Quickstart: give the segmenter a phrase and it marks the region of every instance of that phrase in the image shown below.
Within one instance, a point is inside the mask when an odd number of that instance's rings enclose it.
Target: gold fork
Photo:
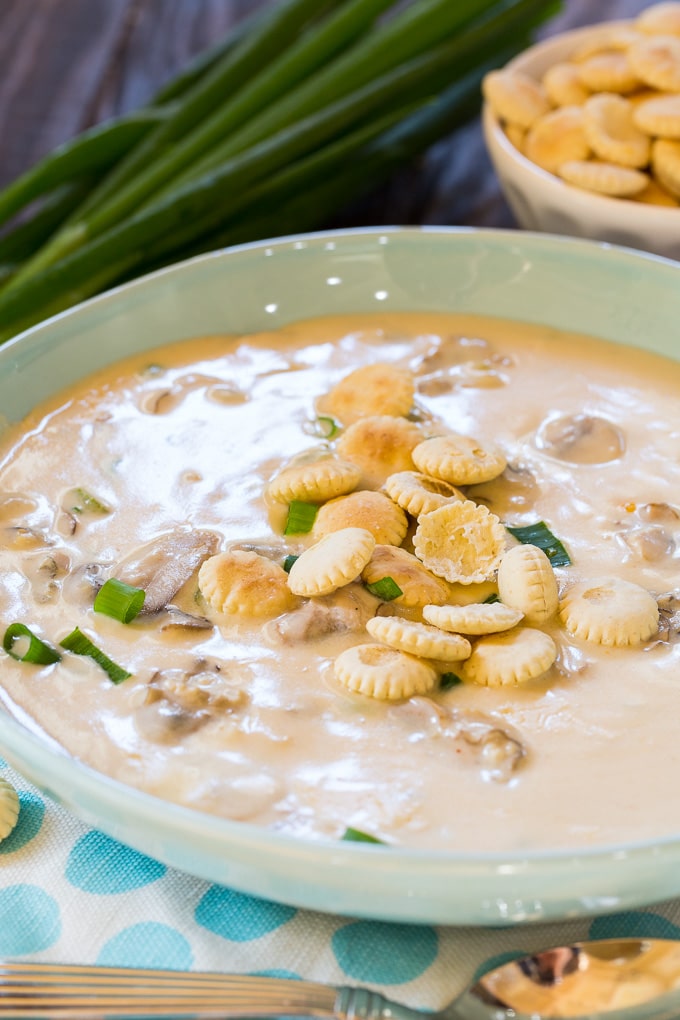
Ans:
[[[0,961],[0,1017],[87,1020],[117,1017],[213,1018],[320,1017],[335,1020],[550,1020],[555,1018],[621,1020],[677,1020],[680,1015],[680,940],[626,938],[585,942],[543,950],[505,964],[479,978],[443,1010],[433,1013],[410,1008],[363,988],[339,987],[275,977],[136,968]]]
[[[337,992],[326,986],[297,980],[170,970],[0,961],[0,1016],[80,1018],[109,1016],[124,1017],[178,1016],[223,1017],[277,1016],[289,1010],[291,1014],[307,1016],[332,1016]]]

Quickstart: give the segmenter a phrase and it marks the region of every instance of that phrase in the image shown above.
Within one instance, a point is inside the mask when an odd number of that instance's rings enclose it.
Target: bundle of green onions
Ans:
[[[555,11],[555,0],[415,0],[395,5],[395,0],[276,0],[198,60],[142,109],[98,126],[60,147],[0,193],[0,335],[2,342],[28,326],[118,282],[192,254],[235,243],[321,227],[351,197],[372,189],[391,171],[470,118],[478,110],[481,78],[528,44],[535,26]]]

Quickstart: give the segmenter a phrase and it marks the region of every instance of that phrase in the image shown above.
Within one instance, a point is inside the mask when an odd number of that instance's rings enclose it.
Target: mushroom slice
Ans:
[[[88,563],[76,567],[67,574],[62,583],[62,597],[68,602],[83,608],[91,607],[94,597],[109,576],[110,564]]]
[[[25,525],[15,525],[4,529],[8,536],[7,547],[19,550],[32,549],[49,546],[53,544],[52,540],[42,530]]]
[[[164,609],[204,560],[215,553],[219,543],[218,535],[209,531],[175,529],[140,547],[116,565],[113,574],[119,580],[134,587],[143,588],[146,596],[142,614],[152,614]]]
[[[213,629],[213,623],[203,616],[198,616],[188,613],[176,606],[170,604],[167,606],[159,627],[159,631],[174,630],[209,630]]]
[[[584,464],[594,464],[605,463],[618,459],[625,450],[625,438],[620,428],[610,421],[602,417],[586,414],[575,414],[550,418],[543,422],[536,435],[536,446],[546,454],[569,463]]]
[[[36,500],[20,493],[9,492],[0,492],[0,523],[4,524],[8,522],[22,522],[39,508]]]
[[[202,726],[209,718],[208,712],[196,713],[186,710],[181,706],[164,698],[159,694],[154,697],[150,697],[147,703],[137,708],[134,714],[134,725],[138,732],[145,738],[155,743],[176,743]]]
[[[642,521],[649,522],[653,524],[665,524],[677,526],[680,521],[680,514],[677,508],[670,504],[666,503],[645,503],[636,507],[637,515]]]
[[[30,582],[35,600],[40,603],[48,602],[55,598],[60,588],[61,580],[67,572],[69,567],[69,558],[64,552],[55,550],[53,554],[46,555],[41,553],[36,556],[24,558],[24,571]]]
[[[268,558],[276,562],[283,562],[290,549],[282,542],[277,543],[272,541],[257,541],[243,540],[229,543],[227,551],[231,552],[237,550],[256,553],[261,556]]]

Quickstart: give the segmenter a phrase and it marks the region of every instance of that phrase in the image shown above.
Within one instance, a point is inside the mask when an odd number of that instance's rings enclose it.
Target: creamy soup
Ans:
[[[310,838],[342,838],[348,827],[393,845],[480,851],[595,845],[667,834],[680,830],[680,791],[677,542],[680,526],[680,367],[666,359],[555,330],[475,316],[388,314],[309,320],[270,334],[192,339],[118,363],[42,405],[0,439],[0,630],[19,621],[62,656],[58,662],[37,666],[1,652],[1,697],[6,710],[70,754],[127,784],[192,808]],[[424,664],[425,689],[390,698],[350,690],[338,675],[337,659],[352,647],[377,643],[366,627],[377,618],[422,624],[424,608],[367,585],[363,571],[319,595],[286,594],[292,559],[318,544],[318,516],[308,532],[290,527],[290,501],[270,497],[272,481],[288,466],[356,460],[355,492],[380,492],[389,473],[417,470],[407,450],[342,450],[350,422],[339,420],[332,395],[352,371],[376,363],[397,367],[414,385],[412,405],[395,415],[417,440],[461,434],[502,457],[501,474],[453,492],[439,485],[447,503],[463,500],[499,522],[505,551],[518,545],[508,530],[542,521],[565,548],[572,563],[553,567],[562,606],[583,581],[597,613],[597,592],[609,583],[628,582],[659,618],[641,634],[634,634],[636,609],[621,603],[623,644],[571,625],[560,606],[529,627],[523,619],[505,634],[536,630],[555,651],[545,670],[481,684],[462,658],[406,657]],[[272,566],[282,602],[244,584],[230,603],[208,598],[198,582],[219,555],[236,552]],[[434,576],[431,600],[441,605],[496,605],[498,549],[474,580]],[[144,609],[128,624],[93,610],[95,594],[110,577],[146,591]],[[129,677],[113,679],[94,658],[59,647],[75,626]],[[413,554],[419,521],[402,510],[406,536],[389,539]],[[467,634],[468,656],[488,637]],[[22,638],[5,642],[14,655],[23,654]],[[370,401],[356,416],[375,413]]]

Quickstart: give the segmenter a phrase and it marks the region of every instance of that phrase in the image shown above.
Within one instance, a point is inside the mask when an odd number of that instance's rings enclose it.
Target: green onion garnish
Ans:
[[[493,593],[483,600],[483,604],[494,604],[500,602],[500,598],[497,593]]]
[[[344,841],[351,841],[385,845],[383,840],[381,840],[353,827],[347,827],[341,839]]]
[[[142,609],[145,599],[145,591],[122,582],[115,578],[111,578],[105,582],[96,595],[93,606],[94,611],[111,617],[126,624],[131,622]]]
[[[377,597],[386,602],[392,601],[403,594],[402,590],[390,576],[385,576],[377,581],[366,585],[367,590]]]
[[[80,487],[73,490],[73,497],[77,502],[73,504],[70,508],[73,513],[78,513],[89,512],[103,515],[111,513],[110,508],[86,490]]]
[[[284,534],[298,534],[307,533],[312,529],[318,510],[318,505],[297,500],[293,500],[289,505],[288,515],[284,530]]]
[[[318,416],[317,418],[308,420],[303,426],[303,430],[307,434],[315,437],[321,439],[329,440],[335,437],[339,432],[341,427],[335,419],[329,416]]]
[[[52,647],[37,637],[26,625],[17,622],[12,624],[6,629],[3,640],[3,648],[11,657],[18,661],[43,665],[52,664],[61,660],[61,655]],[[17,654],[14,650],[14,644],[22,638],[26,638],[30,641],[23,655]]]
[[[338,423],[331,416],[318,416],[314,424],[314,428],[315,434],[321,438],[329,439],[333,438],[340,430]]]
[[[462,679],[459,676],[452,672],[446,672],[441,675],[440,680],[440,689],[445,691],[450,689],[463,683]]]
[[[93,659],[107,674],[112,683],[118,684],[132,675],[132,674],[113,662],[76,627],[73,631],[60,642],[61,646],[75,654],[87,656]]]
[[[566,549],[547,527],[544,522],[540,521],[534,524],[515,528],[506,526],[507,530],[521,543],[534,545],[541,549],[548,557],[553,567],[570,565],[572,561]]]
[[[300,556],[294,554],[290,554],[285,557],[283,564],[283,569],[288,573],[295,562]]]

